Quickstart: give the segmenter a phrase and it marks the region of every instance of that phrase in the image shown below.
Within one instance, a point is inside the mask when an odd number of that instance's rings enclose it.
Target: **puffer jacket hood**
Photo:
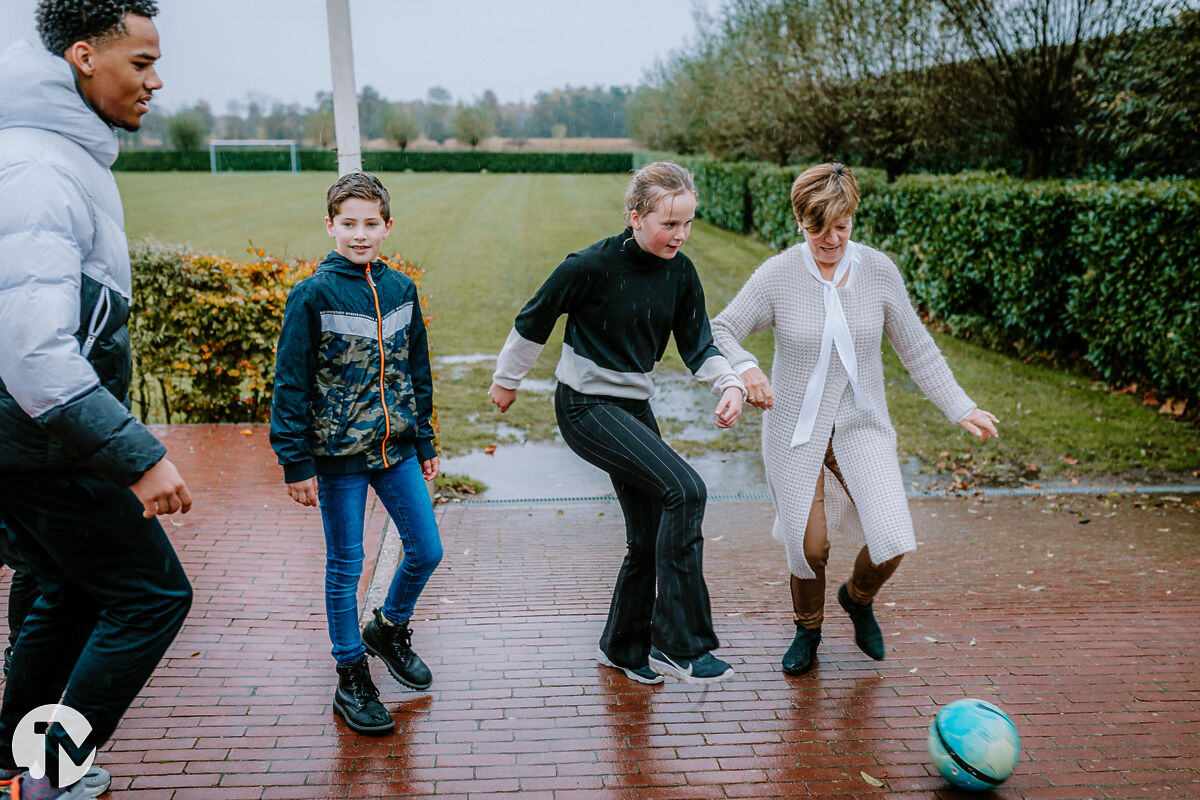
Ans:
[[[0,130],[8,128],[34,128],[55,132],[77,143],[86,150],[104,167],[111,167],[120,152],[115,133],[88,105],[78,90],[73,69],[67,61],[43,48],[21,40],[10,46],[0,57]]]
[[[117,139],[109,126],[94,113],[76,89],[73,68],[62,58],[20,41],[0,55],[0,470],[94,470],[128,487],[164,456],[165,449],[145,426],[132,417],[127,406],[131,361],[127,321],[133,283],[120,194],[110,168],[118,153]]]

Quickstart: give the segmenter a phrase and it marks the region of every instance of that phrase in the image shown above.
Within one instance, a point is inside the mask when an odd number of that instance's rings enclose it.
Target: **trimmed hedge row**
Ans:
[[[864,195],[861,214],[862,238],[891,254],[906,277],[915,303],[959,336],[974,336],[995,349],[1022,354],[1041,352],[1084,361],[1111,385],[1142,381],[1165,396],[1200,401],[1200,238],[1188,233],[1200,229],[1200,181],[1135,181],[1105,184],[1059,181],[1030,183],[979,174],[954,177],[911,176]]]
[[[318,261],[283,261],[255,250],[256,261],[245,263],[152,240],[141,240],[130,244],[135,304],[129,323],[135,378],[131,393],[135,410],[144,420],[151,417],[169,422],[267,422],[273,388],[275,352],[288,290],[315,270]],[[390,266],[410,276],[418,284],[423,271],[398,256],[387,260]]]
[[[1107,382],[1117,385],[1138,381],[1157,389],[1162,396],[1200,402],[1200,235],[1200,181],[1132,181],[1113,183],[1066,181],[1025,182],[986,172],[949,176],[910,175],[888,184],[880,171],[855,168],[862,199],[856,218],[856,238],[886,251],[903,271],[915,304],[956,335],[976,338],[994,349],[1023,355],[1037,352],[1086,362]],[[699,217],[734,230],[754,234],[779,249],[801,241],[791,212],[790,183],[802,169],[760,164],[725,165],[705,159],[685,157],[675,159],[693,171],[701,197]],[[748,207],[749,224],[727,210]],[[635,160],[635,166],[670,155],[648,154]]]
[[[372,172],[434,171],[459,172],[544,173],[601,173],[628,172],[634,160],[631,153],[533,153],[378,151],[362,153],[363,169]],[[126,150],[121,152],[114,166],[115,170],[136,171],[207,171],[212,168],[208,150],[163,151]],[[290,170],[290,153],[283,150],[223,150],[218,152],[218,168],[222,170],[253,171]],[[298,150],[299,169],[309,171],[333,171],[337,170],[336,153],[322,150]]]

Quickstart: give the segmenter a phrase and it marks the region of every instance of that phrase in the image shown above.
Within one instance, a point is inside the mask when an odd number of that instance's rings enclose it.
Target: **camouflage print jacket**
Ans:
[[[277,353],[270,439],[290,484],[320,474],[343,474],[384,468],[416,454],[422,462],[436,456],[432,423],[432,381],[426,334],[416,288],[411,279],[376,260],[368,270],[331,251],[313,275],[297,284],[288,296]]]

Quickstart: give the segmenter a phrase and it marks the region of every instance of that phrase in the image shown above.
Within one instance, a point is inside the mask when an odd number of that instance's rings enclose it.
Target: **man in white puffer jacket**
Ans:
[[[110,169],[119,152],[113,128],[138,129],[153,92],[162,86],[154,68],[159,52],[154,0],[40,0],[36,19],[45,48],[18,41],[0,56],[0,513],[13,546],[36,577],[42,594],[28,614],[15,646],[0,716],[0,780],[19,780],[23,799],[89,796],[102,788],[78,779],[76,765],[105,743],[182,625],[191,603],[191,586],[156,516],[190,509],[191,495],[160,442],[128,411],[130,265],[119,192]],[[34,757],[12,740],[24,715],[41,705],[61,703],[79,712],[91,727],[81,746],[56,722],[44,731],[45,755]],[[44,764],[45,778],[19,771],[38,759]],[[75,764],[58,763],[61,747]]]

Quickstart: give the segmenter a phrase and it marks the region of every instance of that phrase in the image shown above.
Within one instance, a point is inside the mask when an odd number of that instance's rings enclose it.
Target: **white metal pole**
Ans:
[[[340,175],[362,169],[360,137],[349,8],[349,0],[326,0],[329,32],[338,170]]]

